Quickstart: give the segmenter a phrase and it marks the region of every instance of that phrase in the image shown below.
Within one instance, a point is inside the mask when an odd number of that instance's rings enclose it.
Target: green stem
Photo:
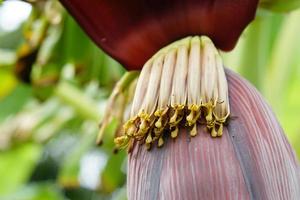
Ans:
[[[78,113],[87,118],[96,121],[100,120],[102,117],[98,111],[97,107],[98,107],[96,102],[89,98],[85,96],[85,94],[81,91],[69,83],[67,82],[61,82],[57,87],[55,91],[55,95],[62,101],[74,108]]]

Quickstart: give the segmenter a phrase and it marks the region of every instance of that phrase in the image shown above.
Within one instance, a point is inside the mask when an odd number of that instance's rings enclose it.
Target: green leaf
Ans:
[[[20,111],[28,100],[30,100],[32,94],[32,90],[29,86],[21,84],[19,84],[12,92],[11,94],[7,96],[3,99],[1,100],[0,98],[0,111],[1,109],[0,116],[0,120],[3,119],[4,119],[9,116],[15,114]]]
[[[111,154],[104,170],[101,177],[101,189],[106,193],[111,193],[124,184],[126,181],[125,173],[121,168],[125,160],[126,156],[126,151],[121,151],[116,154]]]
[[[0,101],[0,103],[2,99],[10,94],[15,88],[17,84],[17,81],[13,74],[10,72],[9,71],[0,69]],[[1,49],[0,51],[0,63],[1,61]]]
[[[0,184],[0,194],[7,194],[13,192],[26,182],[30,175],[36,163],[40,156],[41,150],[41,146],[36,144],[24,144],[7,151],[0,153],[0,175],[1,179]]]
[[[287,12],[300,8],[300,0],[261,0],[260,2],[260,6],[263,8],[268,9],[272,11],[279,12]]]
[[[23,187],[16,192],[12,194],[2,197],[1,200],[65,200],[62,193],[56,185],[49,183],[37,183],[35,184],[30,184]]]

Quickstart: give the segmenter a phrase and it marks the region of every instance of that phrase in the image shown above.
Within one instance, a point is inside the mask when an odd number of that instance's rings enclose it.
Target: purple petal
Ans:
[[[211,138],[204,127],[199,127],[198,134],[195,138],[189,138],[187,131],[183,130],[175,141],[169,139],[162,149],[154,148],[149,152],[142,146],[136,145],[128,159],[128,199],[185,199],[238,199],[284,199],[295,200],[300,198],[300,169],[293,150],[287,140],[282,129],[270,108],[255,88],[236,74],[227,70],[227,76],[229,83],[229,87],[231,107],[231,119],[228,126],[224,130],[223,138]]]

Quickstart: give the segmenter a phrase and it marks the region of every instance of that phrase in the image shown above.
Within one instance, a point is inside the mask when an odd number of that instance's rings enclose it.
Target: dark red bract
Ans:
[[[126,0],[61,0],[62,3],[97,44],[105,51],[124,65],[128,69],[140,69],[151,56],[161,48],[174,41],[190,35],[207,35],[212,39],[217,47],[223,50],[231,50],[235,45],[242,31],[254,17],[258,0]]]

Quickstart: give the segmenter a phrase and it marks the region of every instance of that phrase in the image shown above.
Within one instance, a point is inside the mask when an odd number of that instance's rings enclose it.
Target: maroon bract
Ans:
[[[206,35],[210,37],[218,48],[225,50],[231,50],[235,45],[242,31],[254,17],[258,0],[176,0],[127,0],[60,0],[75,18],[83,28],[100,47],[109,54],[130,70],[137,69],[141,69],[145,62],[160,49],[176,40],[180,39],[187,36],[198,35]]]

